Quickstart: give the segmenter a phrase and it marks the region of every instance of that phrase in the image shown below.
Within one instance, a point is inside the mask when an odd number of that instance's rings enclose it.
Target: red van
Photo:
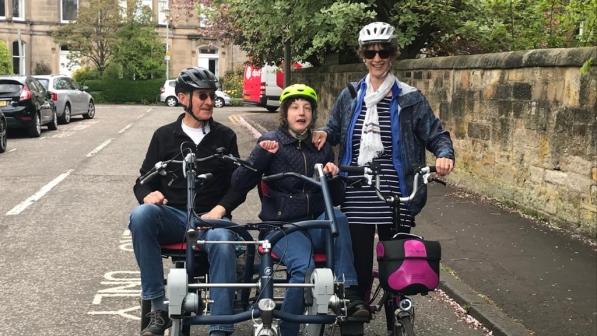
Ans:
[[[260,67],[248,64],[245,67],[243,83],[243,98],[244,102],[263,107],[272,112],[276,111],[280,104],[279,98],[284,86],[284,74],[281,68],[271,65],[267,65]],[[296,69],[307,66],[307,64],[296,62],[291,66]]]

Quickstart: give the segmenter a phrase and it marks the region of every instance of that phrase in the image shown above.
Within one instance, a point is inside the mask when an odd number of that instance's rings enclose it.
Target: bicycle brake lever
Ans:
[[[435,182],[443,185],[446,186],[447,184],[446,182],[436,177],[430,177],[429,180],[429,182]]]

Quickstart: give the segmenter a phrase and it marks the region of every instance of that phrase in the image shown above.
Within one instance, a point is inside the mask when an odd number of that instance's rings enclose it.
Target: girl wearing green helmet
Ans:
[[[324,171],[333,175],[338,174],[338,168],[334,163],[334,154],[329,144],[320,151],[311,143],[311,129],[316,118],[317,96],[315,90],[305,84],[295,84],[284,89],[281,96],[280,119],[280,128],[263,134],[252,151],[248,160],[257,172],[241,167],[237,168],[232,178],[232,184],[238,190],[246,194],[259,183],[261,202],[260,220],[267,221],[295,222],[308,219],[324,218],[324,201],[320,190],[305,183],[292,179],[286,179],[264,182],[260,180],[263,175],[271,175],[284,172],[294,172],[313,177],[315,163],[324,163]],[[273,246],[273,251],[287,267],[290,283],[304,283],[305,274],[315,266],[312,251],[325,248],[325,231],[321,229],[313,229],[306,232],[292,232]],[[339,233],[334,246],[334,274],[339,278],[345,278],[346,294],[349,301],[348,314],[357,317],[369,317],[369,311],[358,295],[353,253],[347,219],[339,210],[334,210]],[[304,310],[303,288],[287,288],[282,310],[294,314],[302,314]],[[343,182],[338,178],[330,182],[331,194],[336,204],[341,203],[344,192]],[[281,325],[282,336],[298,335],[299,324],[284,321]]]

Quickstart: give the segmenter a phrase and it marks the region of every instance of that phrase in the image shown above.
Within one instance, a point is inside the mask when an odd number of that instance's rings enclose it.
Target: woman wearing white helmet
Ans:
[[[394,27],[384,22],[374,22],[363,27],[358,35],[359,51],[369,73],[353,87],[347,87],[338,96],[330,114],[327,125],[313,136],[314,143],[321,147],[326,141],[333,145],[340,144],[339,165],[364,165],[375,160],[382,168],[381,190],[383,194],[408,195],[412,191],[413,169],[425,165],[425,148],[437,157],[435,164],[439,175],[447,175],[452,170],[454,163],[454,152],[449,133],[443,129],[441,122],[433,113],[425,97],[417,89],[398,80],[392,72],[392,64],[398,54],[394,33]],[[367,298],[372,282],[373,244],[376,227],[380,240],[390,240],[396,231],[408,232],[415,225],[414,218],[424,206],[426,199],[426,190],[420,191],[412,202],[401,204],[400,216],[393,215],[391,206],[378,199],[373,188],[348,186],[341,210],[345,213],[349,220],[359,286],[362,297]]]

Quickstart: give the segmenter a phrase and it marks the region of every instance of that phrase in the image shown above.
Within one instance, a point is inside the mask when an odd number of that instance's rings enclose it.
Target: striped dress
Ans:
[[[392,207],[379,199],[373,187],[365,185],[359,186],[348,185],[346,189],[346,194],[344,202],[341,209],[347,216],[350,224],[393,224],[392,213]],[[384,153],[379,157],[374,160],[381,165],[380,186],[381,191],[384,196],[395,195],[400,195],[398,174],[393,165],[392,160],[392,147],[391,124],[390,109],[391,97],[386,97],[378,103],[377,107],[381,132],[381,138],[384,148]],[[352,136],[352,160],[351,165],[357,165],[363,123],[366,112],[366,108],[364,104],[362,110],[356,122]],[[401,226],[409,227],[414,226],[414,219],[409,213],[404,204],[401,204]]]

